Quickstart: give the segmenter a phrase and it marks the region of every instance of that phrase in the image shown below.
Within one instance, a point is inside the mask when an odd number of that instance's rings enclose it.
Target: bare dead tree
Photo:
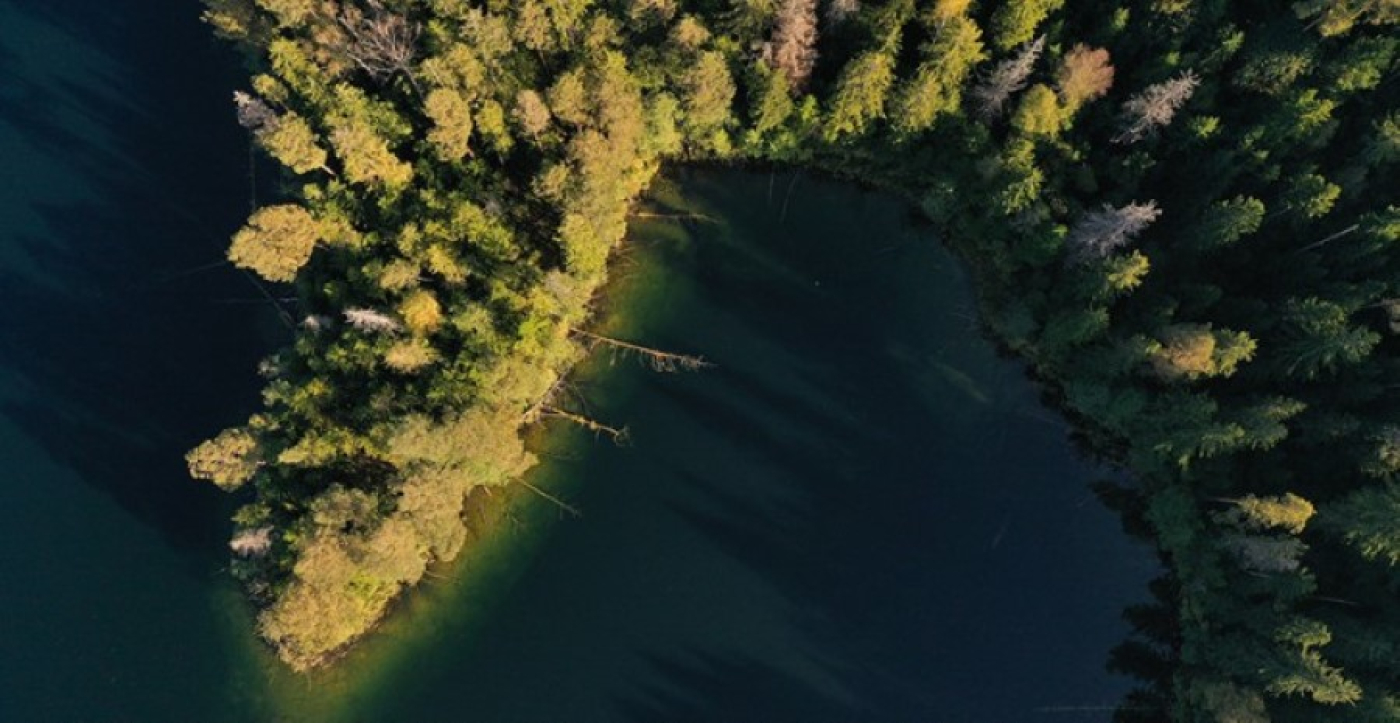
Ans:
[[[657,372],[670,373],[678,371],[694,371],[713,366],[701,356],[686,355],[661,351],[577,329],[572,329],[571,332],[596,344],[604,345],[626,354],[634,355]]]
[[[1113,142],[1123,144],[1135,143],[1149,136],[1157,130],[1170,124],[1178,110],[1192,97],[1201,80],[1193,71],[1187,70],[1177,77],[1151,86],[1125,103],[1123,108],[1127,121],[1125,130],[1114,138]]]
[[[1004,111],[1008,100],[1016,93],[1025,88],[1031,74],[1044,49],[1045,37],[1041,36],[1021,47],[1016,56],[1002,61],[993,67],[991,71],[983,76],[982,81],[970,92],[976,104],[975,112],[988,124],[1001,116]]]
[[[571,516],[577,518],[582,516],[582,511],[576,507],[567,503],[558,497],[545,491],[524,479],[519,479],[518,482],[527,489],[546,500],[554,504]]]
[[[368,0],[369,12],[364,12],[349,4],[345,5],[336,19],[348,38],[340,50],[343,55],[377,81],[383,82],[397,74],[403,74],[417,92],[419,88],[411,66],[417,54],[421,26],[401,15],[387,10],[376,0]]]
[[[812,73],[817,59],[816,43],[818,35],[817,0],[782,0],[777,13],[776,22],[771,38],[764,46],[762,58],[771,67],[784,74],[792,91],[797,92],[804,88]]]
[[[629,436],[626,428],[617,428],[584,416],[543,403],[539,408],[539,415],[545,417],[553,417],[562,419],[578,425],[596,434],[606,435],[615,443],[619,445],[625,444]]]
[[[244,529],[238,532],[230,541],[229,545],[231,550],[236,554],[243,557],[260,557],[264,555],[271,549],[272,543],[271,534],[273,530],[273,526],[264,526],[257,528]]]
[[[1308,245],[1295,252],[1297,254],[1302,254],[1319,249],[1334,241],[1347,236],[1355,232],[1360,229],[1360,224],[1354,224],[1346,228]]]
[[[826,16],[828,23],[834,26],[842,23],[859,12],[861,7],[860,0],[830,0],[827,7]]]
[[[1225,548],[1233,555],[1241,566],[1247,570],[1266,574],[1292,572],[1298,569],[1300,565],[1299,559],[1306,550],[1306,545],[1296,538],[1252,535],[1230,535],[1223,540]]]
[[[344,317],[347,323],[358,330],[373,333],[393,334],[402,331],[402,325],[399,321],[388,315],[372,309],[362,308],[351,308],[344,311]]]
[[[1104,258],[1131,241],[1161,215],[1161,211],[1154,200],[1143,203],[1131,203],[1120,208],[1105,205],[1102,210],[1089,213],[1082,218],[1071,231],[1067,240],[1072,261],[1078,263]]]
[[[303,329],[312,333],[319,333],[329,328],[333,325],[334,321],[331,317],[311,314],[303,318],[299,325]]]
[[[553,401],[564,388],[566,384],[565,378],[561,376],[555,379],[555,380],[548,389],[524,414],[522,418],[522,423],[529,424],[536,420],[540,415],[543,407],[552,403]]]
[[[240,126],[250,131],[257,132],[276,123],[278,115],[267,103],[255,96],[242,91],[235,91],[233,97],[236,107],[237,119]]]

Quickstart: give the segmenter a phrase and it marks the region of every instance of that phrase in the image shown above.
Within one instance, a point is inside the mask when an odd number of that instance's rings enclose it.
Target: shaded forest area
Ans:
[[[191,473],[248,498],[235,517],[235,572],[261,607],[258,631],[298,670],[323,664],[372,628],[398,594],[464,546],[463,500],[513,482],[535,462],[520,441],[521,427],[546,417],[608,425],[568,409],[562,379],[599,339],[584,330],[611,252],[622,241],[633,204],[663,162],[718,161],[808,166],[893,189],[916,202],[973,269],[988,332],[1028,364],[1092,451],[1132,472],[1133,484],[1099,489],[1134,532],[1154,540],[1170,573],[1153,584],[1157,604],[1128,611],[1138,637],[1116,651],[1109,665],[1143,680],[1117,714],[1121,721],[1400,721],[1400,420],[1397,403],[1400,290],[1396,0],[1180,0],[972,2],[968,0],[548,0],[206,0],[208,23],[246,52],[252,79],[235,97],[237,118],[260,148],[286,167],[282,201],[259,208],[233,239],[229,259],[269,282],[296,285],[295,341],[263,363],[265,410],[190,452]]]

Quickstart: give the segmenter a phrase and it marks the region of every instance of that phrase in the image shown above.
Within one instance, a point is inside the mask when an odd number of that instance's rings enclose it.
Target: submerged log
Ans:
[[[604,434],[608,436],[616,443],[620,445],[626,442],[628,435],[626,428],[616,428],[581,415],[544,404],[540,406],[539,411],[540,415],[560,418],[578,425],[597,434]]]
[[[714,366],[701,356],[680,354],[662,351],[577,329],[571,329],[572,333],[598,344],[604,345],[625,353],[635,355],[649,365],[654,371],[668,373],[675,372],[680,370],[693,371]]]

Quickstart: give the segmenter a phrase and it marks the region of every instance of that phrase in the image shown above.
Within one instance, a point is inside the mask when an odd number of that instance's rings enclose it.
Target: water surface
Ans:
[[[1020,366],[999,358],[977,332],[965,275],[932,234],[891,197],[814,179],[728,171],[689,171],[656,189],[657,212],[693,218],[640,222],[618,268],[606,332],[660,348],[702,355],[716,366],[698,373],[655,374],[631,359],[602,352],[583,376],[575,407],[631,431],[628,447],[601,442],[548,464],[543,472],[585,515],[555,524],[484,628],[433,650],[431,663],[416,660],[414,678],[427,681],[407,709],[425,717],[435,710],[469,710],[487,720],[653,721],[1104,721],[1127,683],[1103,672],[1105,656],[1123,633],[1120,608],[1137,598],[1152,566],[1085,488],[1097,472],[1074,455],[1062,421],[1042,407]]]
[[[218,263],[226,237],[270,179],[250,179],[248,143],[231,119],[230,93],[243,75],[183,0],[0,2],[0,324],[0,573],[0,721],[977,721],[1100,720],[1127,684],[1102,672],[1105,653],[1124,631],[1117,613],[1138,595],[1152,566],[1085,489],[1095,470],[1075,457],[1059,419],[1042,408],[1018,366],[997,358],[977,333],[965,277],[934,236],[892,198],[810,178],[725,171],[683,172],[657,190],[653,210],[705,218],[640,220],[617,268],[606,333],[707,358],[717,366],[696,374],[655,374],[633,360],[600,353],[580,378],[572,408],[631,430],[624,448],[557,425],[538,441],[548,460],[534,479],[584,510],[575,520],[537,497],[518,497],[464,564],[445,569],[339,668],[308,677],[291,676],[252,641],[247,614],[223,573],[230,502],[184,475],[183,450],[257,408],[256,364],[285,334],[248,279]]]

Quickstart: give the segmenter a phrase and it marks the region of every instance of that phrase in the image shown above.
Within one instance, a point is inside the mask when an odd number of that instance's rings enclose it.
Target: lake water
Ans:
[[[1106,652],[1127,631],[1118,616],[1155,570],[1148,553],[1128,542],[1085,487],[1097,472],[1074,456],[1061,420],[1043,408],[1017,365],[997,357],[977,332],[965,274],[901,203],[879,194],[782,172],[678,171],[657,188],[649,210],[692,219],[640,219],[616,270],[606,334],[708,358],[716,366],[697,373],[659,374],[601,351],[582,373],[572,408],[630,429],[631,444],[620,447],[558,425],[536,440],[548,459],[533,479],[584,511],[576,520],[535,496],[518,497],[463,564],[444,569],[343,665],[305,678],[286,673],[252,640],[247,613],[223,572],[230,500],[184,476],[183,450],[257,408],[256,364],[285,334],[245,277],[215,263],[264,179],[250,179],[247,141],[232,121],[230,94],[243,76],[231,54],[208,37],[191,2],[162,0],[0,0],[0,418],[0,574],[0,721],[906,721],[965,722],[1104,721],[1128,682],[1102,672]]]

